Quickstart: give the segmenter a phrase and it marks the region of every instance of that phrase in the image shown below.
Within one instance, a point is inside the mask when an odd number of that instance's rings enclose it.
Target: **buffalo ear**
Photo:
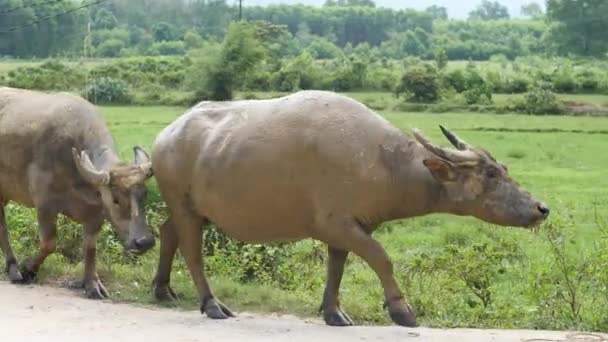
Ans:
[[[440,183],[449,182],[455,181],[457,177],[456,171],[453,164],[448,161],[442,159],[436,158],[432,158],[423,160],[423,163],[430,172],[433,177]]]

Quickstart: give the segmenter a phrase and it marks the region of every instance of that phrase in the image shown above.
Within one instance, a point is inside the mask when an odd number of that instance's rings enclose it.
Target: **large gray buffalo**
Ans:
[[[521,188],[511,179],[505,166],[494,159],[488,151],[470,146],[443,127],[443,133],[456,149],[443,148],[433,144],[417,130],[411,138],[359,102],[330,92],[304,91],[278,99],[245,101],[200,103],[163,130],[156,139],[152,156],[153,166],[161,192],[170,210],[170,217],[161,227],[160,261],[155,279],[155,295],[160,300],[173,298],[175,294],[169,286],[173,258],[178,246],[186,262],[200,295],[201,311],[211,318],[225,318],[234,314],[214,296],[204,275],[201,254],[201,225],[214,222],[229,236],[248,242],[290,241],[311,238],[326,242],[329,254],[327,279],[321,307],[325,321],[330,325],[351,325],[352,321],[339,305],[339,288],[347,255],[350,251],[364,259],[377,274],[383,286],[386,305],[393,322],[406,326],[416,326],[415,314],[398,287],[393,275],[393,266],[382,246],[371,235],[381,222],[436,213],[469,215],[497,225],[528,227],[536,226],[548,217],[549,209]]]
[[[10,88],[0,88],[0,245],[4,253],[8,275],[11,281],[18,283],[32,281],[47,256],[56,250],[56,222],[58,214],[63,214],[83,224],[84,286],[87,296],[91,298],[107,298],[107,292],[97,276],[95,264],[96,238],[105,219],[109,220],[125,243],[125,248],[135,253],[142,253],[154,246],[155,240],[146,222],[144,206],[146,191],[144,181],[152,176],[151,163],[147,154],[139,147],[134,147],[135,159],[133,163],[120,161],[111,135],[102,116],[94,106],[80,97],[60,94],[49,94]],[[19,268],[9,241],[4,208],[11,201],[36,209],[40,239],[40,250],[38,255],[23,262]]]

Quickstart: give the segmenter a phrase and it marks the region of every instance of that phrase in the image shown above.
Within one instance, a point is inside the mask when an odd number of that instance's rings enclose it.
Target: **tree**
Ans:
[[[326,0],[324,6],[355,6],[372,7],[376,7],[375,3],[371,0]]]
[[[583,55],[602,55],[606,53],[608,49],[608,41],[605,34],[608,30],[608,1],[602,0],[585,0],[575,1],[553,0],[547,0],[547,16],[552,25],[552,34],[553,40],[558,47],[558,52],[563,53],[575,53]]]
[[[446,20],[448,19],[448,15],[447,8],[442,6],[433,5],[424,10],[432,16],[434,20]]]
[[[436,69],[428,64],[420,64],[407,68],[396,88],[397,95],[405,93],[410,96],[407,98],[411,101],[420,102],[434,102],[438,100],[440,95],[440,86]]]
[[[472,19],[488,20],[509,19],[510,17],[507,7],[502,5],[497,1],[482,0],[482,1],[477,7],[477,8],[469,13],[469,18]]]
[[[203,44],[203,40],[201,36],[196,32],[191,30],[191,31],[186,32],[184,36],[184,40],[185,48],[189,50],[191,49],[195,49],[200,48]]]
[[[443,48],[439,48],[435,50],[434,54],[435,60],[437,67],[439,70],[443,70],[447,65],[448,61],[448,56],[446,50]]]
[[[79,6],[79,1],[71,0],[58,1],[49,3],[44,6],[32,6],[30,1],[14,0],[0,0],[0,12],[11,11],[0,14],[0,50],[0,56],[7,55],[15,57],[45,57],[55,54],[67,55],[82,51],[83,41],[85,32],[83,28],[86,24],[86,11],[76,11],[68,12],[69,10]],[[58,18],[57,13],[66,13]],[[36,25],[30,25],[37,21]]]
[[[115,28],[118,24],[117,19],[112,12],[105,8],[101,8],[95,15],[95,18],[93,22],[94,29],[111,29]]]
[[[175,27],[171,24],[166,22],[160,22],[155,25],[153,29],[154,35],[155,40],[160,42],[161,41],[172,41],[178,38]]]
[[[540,18],[544,15],[542,7],[536,2],[532,2],[524,5],[521,7],[521,11],[522,15],[535,19],[539,19]]]
[[[244,83],[245,76],[253,70],[259,62],[263,60],[266,52],[264,45],[258,38],[258,34],[254,25],[244,22],[238,22],[230,25],[220,48],[207,50],[201,58],[194,63],[189,73],[193,86],[197,88],[197,96],[214,100],[232,100],[234,89]]]

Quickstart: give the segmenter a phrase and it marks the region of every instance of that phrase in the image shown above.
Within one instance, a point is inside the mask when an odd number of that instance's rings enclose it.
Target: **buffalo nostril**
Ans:
[[[543,204],[539,204],[538,207],[538,209],[540,212],[545,218],[549,216],[550,210],[547,206]]]
[[[140,252],[144,252],[150,249],[155,245],[155,241],[154,237],[144,237],[137,239],[134,241],[136,249]]]

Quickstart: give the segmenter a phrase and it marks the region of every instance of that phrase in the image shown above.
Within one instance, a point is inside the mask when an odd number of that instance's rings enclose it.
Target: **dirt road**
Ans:
[[[80,297],[78,293],[63,289],[34,286],[18,286],[0,281],[0,341],[44,341],[79,342],[110,341],[148,342],[157,341],[169,342],[220,341],[327,341],[413,341],[461,342],[468,341],[578,341],[608,342],[608,336],[583,336],[565,332],[453,329],[448,330],[423,328],[412,329],[397,327],[360,327],[338,328],[327,327],[317,320],[305,321],[294,317],[262,315],[239,313],[238,318],[224,321],[213,321],[193,311],[188,312],[152,307],[143,307],[88,300]]]

